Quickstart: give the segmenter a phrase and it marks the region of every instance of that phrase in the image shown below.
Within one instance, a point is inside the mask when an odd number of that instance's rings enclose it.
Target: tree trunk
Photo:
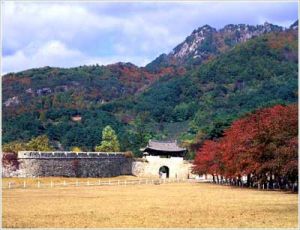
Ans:
[[[251,175],[249,174],[247,174],[247,187],[250,187],[251,185],[251,180],[250,182],[251,178]]]
[[[238,176],[237,183],[237,184],[240,188],[242,185],[241,176]]]

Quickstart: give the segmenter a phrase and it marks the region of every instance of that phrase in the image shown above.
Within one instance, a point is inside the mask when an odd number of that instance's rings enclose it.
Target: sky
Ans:
[[[267,22],[287,27],[298,19],[297,8],[297,1],[289,2],[187,2],[99,2],[19,2],[7,1],[3,3],[2,26],[2,73],[17,72],[27,69],[47,66],[58,67],[71,67],[96,64],[103,65],[119,62],[130,62],[139,66],[144,66],[163,53],[169,53],[173,48],[184,40],[193,30],[206,24],[219,29],[228,24],[237,24],[241,23],[255,25]]]

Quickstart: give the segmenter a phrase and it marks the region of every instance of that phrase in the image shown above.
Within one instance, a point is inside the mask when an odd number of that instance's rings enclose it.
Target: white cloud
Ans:
[[[5,67],[4,72],[7,72],[12,70],[16,71],[20,71],[26,69],[37,67],[48,66],[59,66],[61,67],[68,66],[72,63],[79,65],[82,60],[84,59],[84,55],[79,51],[70,49],[63,44],[59,41],[50,41],[40,46],[32,44],[18,51],[12,55],[4,56],[3,59],[3,66]]]
[[[64,41],[71,42],[82,37],[88,36],[92,34],[97,30],[101,30],[110,29],[119,23],[114,18],[109,16],[102,17],[101,15],[96,15],[89,12],[83,7],[78,5],[57,4],[29,3],[22,3],[6,2],[4,7],[3,26],[3,30],[5,34],[4,38],[4,42],[8,47],[12,41],[14,45],[17,48],[25,44],[34,40],[45,41],[49,40],[49,38],[53,38]]]
[[[120,55],[105,57],[95,57],[89,56],[83,53],[78,50],[70,49],[64,44],[59,41],[52,40],[46,43],[41,46],[37,45],[31,44],[23,49],[18,51],[12,55],[10,55],[3,57],[3,65],[7,71],[3,71],[6,73],[12,70],[15,72],[23,70],[32,68],[48,66],[59,67],[73,67],[83,65],[91,65],[95,64],[104,65],[115,63],[120,61],[137,63],[140,65],[144,65],[150,62],[152,60],[139,56],[128,56]]]
[[[287,26],[297,18],[297,3],[260,3],[210,2],[160,3],[146,2],[140,3],[76,2],[66,2],[62,3],[54,2],[8,2],[4,3],[3,26],[3,72],[17,71],[29,68],[47,65],[62,66],[72,66],[88,64],[95,60],[101,63],[124,61],[129,61],[139,65],[143,65],[152,60],[160,54],[169,52],[196,28],[205,24],[209,24],[218,28],[230,23],[238,23],[259,24],[263,20]]]

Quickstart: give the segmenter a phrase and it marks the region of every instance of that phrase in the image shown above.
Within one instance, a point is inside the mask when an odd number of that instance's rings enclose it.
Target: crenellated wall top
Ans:
[[[101,158],[105,157],[105,158],[109,157],[113,158],[118,157],[125,157],[125,153],[123,152],[81,152],[61,151],[54,151],[56,152],[48,151],[19,151],[18,154],[18,158],[20,159],[33,158],[31,159],[46,158]]]

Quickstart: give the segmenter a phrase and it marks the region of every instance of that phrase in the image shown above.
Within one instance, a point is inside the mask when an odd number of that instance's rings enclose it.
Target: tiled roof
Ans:
[[[182,151],[186,151],[186,149],[178,146],[176,141],[159,141],[149,140],[149,142],[145,150],[147,149],[151,149],[161,151],[175,152]]]

